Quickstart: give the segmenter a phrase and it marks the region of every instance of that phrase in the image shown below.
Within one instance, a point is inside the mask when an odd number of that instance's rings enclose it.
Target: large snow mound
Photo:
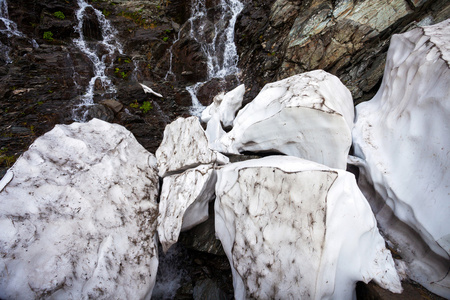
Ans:
[[[357,119],[353,132],[355,155],[362,159],[359,164],[361,168],[360,186],[371,204],[382,229],[397,247],[408,266],[407,271],[409,277],[436,293],[450,299],[450,203],[450,125],[450,71],[449,67],[450,47],[450,19],[439,24],[416,29],[400,35],[394,35],[389,48],[383,81],[379,90],[373,99],[357,106]]]
[[[246,151],[261,152],[276,152],[303,158],[321,163],[331,167],[345,169],[349,150],[351,145],[351,129],[353,125],[354,114],[353,101],[350,92],[337,77],[321,70],[317,70],[297,75],[266,85],[253,101],[240,110],[233,123],[233,128],[228,134],[218,133],[210,135],[216,137],[220,141],[210,141],[211,145],[216,145],[217,150],[227,153],[238,154]]]
[[[143,148],[125,128],[95,119],[85,124],[60,125],[36,140],[9,171],[9,175],[2,180],[4,187],[0,194],[0,299],[26,299],[43,298],[66,299],[149,299],[155,281],[158,259],[155,237],[158,209],[156,201],[159,184],[155,157]]]
[[[383,287],[395,292],[402,292],[401,285],[390,253],[385,247],[384,239],[379,234],[375,219],[369,205],[360,191],[352,174],[298,158],[285,156],[272,156],[261,159],[229,164],[218,170],[215,210],[216,218],[216,234],[220,239],[232,267],[235,299],[320,299],[324,298],[337,299],[351,299],[354,294],[356,282],[374,280]]]

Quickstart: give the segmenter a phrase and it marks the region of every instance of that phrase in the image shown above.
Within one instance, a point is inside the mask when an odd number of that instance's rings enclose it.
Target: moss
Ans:
[[[66,19],[65,18],[65,17],[64,13],[60,11],[57,11],[53,13],[53,17],[54,16],[62,20]]]
[[[43,33],[43,38],[48,41],[52,41],[54,40],[53,37],[53,33],[51,31],[47,31]]]

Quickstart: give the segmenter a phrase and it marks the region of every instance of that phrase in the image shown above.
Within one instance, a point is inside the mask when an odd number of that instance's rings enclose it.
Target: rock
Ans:
[[[165,253],[175,243],[177,242],[180,231],[189,229],[203,222],[208,219],[208,204],[214,197],[216,178],[215,172],[212,165],[202,165],[194,169],[187,170],[183,173],[164,177],[160,197],[158,221],[158,232],[159,238]]]
[[[73,123],[69,126],[58,125],[51,131],[36,140],[9,171],[15,175],[0,193],[0,222],[2,229],[0,236],[0,299],[62,298],[128,298],[141,299],[150,297],[155,280],[158,263],[158,254],[156,240],[156,231],[158,180],[155,157],[138,144],[132,134],[120,126],[94,119],[86,124]]]
[[[204,122],[208,122],[214,114],[218,113],[220,122],[222,123],[224,127],[228,127],[232,126],[236,113],[241,107],[245,90],[245,85],[239,85],[238,87],[229,92],[225,94],[221,93],[214,97],[212,104],[205,109],[202,113],[201,120]]]
[[[277,152],[318,162],[334,168],[346,169],[347,156],[351,145],[351,131],[354,115],[351,94],[338,78],[321,70],[317,70],[291,77],[265,86],[254,100],[243,108],[238,114],[233,123],[233,129],[220,139],[223,152],[235,154],[246,151],[261,152]]]
[[[388,239],[393,243],[407,265],[407,275],[413,280],[423,285],[431,291],[446,298],[450,298],[450,224],[448,220],[450,209],[448,202],[450,191],[450,172],[446,164],[450,157],[450,129],[447,125],[450,114],[450,104],[448,100],[450,93],[450,46],[450,20],[435,25],[416,29],[393,37],[390,46],[382,85],[374,98],[357,106],[357,120],[353,132],[355,153],[360,159],[357,163],[360,167],[360,186],[372,206],[380,226]]]
[[[120,112],[123,108],[123,103],[122,105],[119,101],[112,99],[106,99],[101,102],[101,104],[108,107],[113,110],[116,114]]]
[[[198,300],[206,300],[211,299],[224,300],[228,300],[227,294],[221,290],[217,283],[207,278],[202,280],[198,281],[194,287],[193,294],[193,299]]]
[[[230,261],[232,268],[235,299],[261,298],[274,299],[320,299],[326,297],[338,299],[351,299],[354,295],[356,282],[373,280],[383,287],[397,293],[403,290],[390,253],[385,247],[385,243],[378,231],[375,219],[369,205],[358,188],[353,175],[342,170],[332,169],[316,163],[293,157],[279,156],[272,156],[261,159],[229,164],[218,170],[215,207],[216,221],[216,232]]]
[[[206,221],[192,228],[187,231],[181,233],[179,237],[179,242],[188,248],[196,251],[209,253],[215,255],[225,255],[220,240],[216,238],[215,227],[214,212],[212,212],[209,217]]]
[[[187,118],[179,118],[165,127],[163,140],[160,146],[156,151],[156,157],[158,162],[159,176],[164,177],[175,172],[181,172],[187,169],[196,167],[202,164],[223,164],[228,163],[228,158],[218,152],[211,150],[208,146],[208,141],[197,117],[191,117]]]
[[[91,120],[95,118],[101,120],[108,122],[112,122],[114,118],[114,113],[112,109],[108,106],[99,104],[96,104],[91,106],[87,107],[86,120]]]
[[[239,66],[242,71],[241,80],[249,90],[244,101],[254,98],[259,90],[267,83],[283,79],[296,74],[317,69],[322,69],[335,75],[349,88],[356,103],[372,98],[378,88],[382,78],[382,71],[390,37],[395,33],[400,33],[416,27],[418,23],[428,19],[434,23],[450,18],[450,3],[445,0],[426,1],[416,0],[412,1],[396,0],[387,2],[380,0],[366,0],[356,1],[342,0],[338,1],[324,0],[307,1],[277,0],[255,0],[247,3],[236,24],[236,42],[240,58]]]

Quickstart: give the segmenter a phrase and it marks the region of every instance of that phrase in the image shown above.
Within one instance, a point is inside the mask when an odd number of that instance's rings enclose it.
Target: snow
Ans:
[[[216,176],[214,169],[212,165],[202,165],[194,169],[189,169],[182,173],[165,177],[163,181],[159,205],[158,228],[159,239],[165,253],[178,239],[181,230],[187,230],[207,220],[208,218],[208,203],[214,199]]]
[[[216,190],[215,212],[216,216],[216,234],[220,239],[232,267],[234,289],[236,299],[254,298],[259,299],[319,299],[323,298],[340,299],[349,299],[354,296],[356,281],[368,282],[372,279],[383,287],[397,293],[403,291],[390,253],[385,247],[384,241],[378,231],[375,219],[369,205],[358,188],[353,175],[342,170],[329,168],[311,161],[289,156],[271,156],[265,158],[229,164],[219,169]]]
[[[125,128],[95,119],[88,123],[56,126],[53,130],[38,138],[16,162],[10,170],[15,176],[8,182],[3,182],[5,186],[0,194],[0,299],[31,299],[35,298],[76,299],[98,298],[149,299],[154,285],[158,263],[156,232],[158,180],[155,157],[144,149]]]
[[[221,93],[214,97],[212,104],[205,109],[202,113],[201,120],[204,122],[208,122],[214,114],[218,114],[220,122],[222,123],[224,127],[228,127],[232,126],[237,111],[241,108],[244,94],[245,92],[245,85],[242,84],[230,91],[225,94]]]
[[[276,152],[312,160],[333,167],[345,169],[347,157],[351,144],[351,132],[354,116],[353,100],[349,91],[340,81],[337,77],[321,70],[317,70],[297,75],[266,85],[254,100],[240,110],[233,123],[233,129],[228,133],[220,138],[220,144],[216,149],[224,153],[237,154],[245,151],[262,152]]]
[[[191,168],[195,168],[201,164],[224,164],[229,162],[227,157],[216,151],[211,150],[208,146],[208,140],[204,131],[200,124],[199,118],[194,116],[187,118],[179,118],[165,127],[163,140],[156,152],[156,156],[159,169],[159,176],[162,177]]]
[[[143,89],[144,91],[144,93],[149,93],[161,98],[162,98],[164,97],[160,94],[154,91],[149,87],[143,84],[139,83]]]
[[[360,187],[370,202],[383,231],[398,249],[406,263],[408,276],[423,285],[429,290],[450,299],[450,224],[449,220],[450,172],[448,166],[450,159],[450,125],[448,121],[450,114],[450,78],[449,59],[450,19],[439,24],[416,29],[400,35],[393,35],[388,53],[386,67],[381,87],[373,99],[357,105],[357,119],[353,133],[355,153],[360,159],[358,163],[361,172]]]

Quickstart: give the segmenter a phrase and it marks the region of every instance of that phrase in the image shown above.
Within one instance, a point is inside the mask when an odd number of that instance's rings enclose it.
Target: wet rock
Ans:
[[[98,104],[99,105],[94,105],[87,108],[87,110],[86,119],[89,120],[94,119],[94,118],[108,122],[112,122],[114,118],[114,111],[110,108],[109,107],[104,105]]]
[[[191,249],[216,255],[225,255],[220,240],[216,238],[215,229],[214,212],[212,212],[209,218],[204,222],[187,231],[180,234],[179,241],[181,243],[188,248]],[[229,269],[229,266],[226,268]]]
[[[196,284],[193,290],[193,299],[198,300],[206,300],[211,299],[224,300],[228,300],[227,294],[220,289],[216,282],[215,282],[210,279],[206,279],[196,282]]]
[[[201,49],[201,45],[196,41],[188,36],[187,31],[173,46],[172,50],[173,54],[172,67],[174,72],[179,80],[192,83],[207,80],[207,60]],[[180,30],[191,30],[186,27]]]

